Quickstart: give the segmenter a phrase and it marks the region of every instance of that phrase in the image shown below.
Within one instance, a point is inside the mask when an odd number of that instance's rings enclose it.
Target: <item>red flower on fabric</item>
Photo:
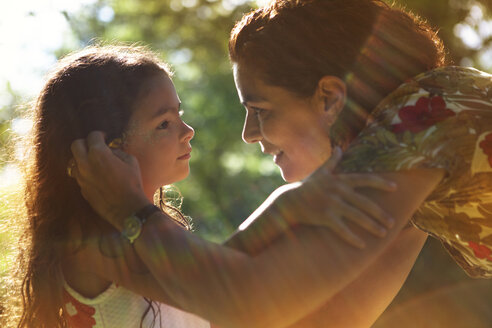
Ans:
[[[469,247],[472,248],[476,257],[482,259],[486,259],[492,261],[492,250],[488,248],[488,247],[484,245],[480,245],[477,243],[471,241],[469,242],[468,243]]]
[[[91,328],[97,324],[93,316],[95,313],[95,308],[80,302],[73,297],[66,291],[64,289],[64,296],[63,294],[64,304],[65,310],[67,314],[67,320],[70,327],[75,328]]]
[[[436,96],[432,97],[421,97],[414,106],[406,106],[400,109],[398,114],[403,123],[396,124],[392,126],[392,131],[396,133],[407,131],[414,133],[422,131],[439,122],[444,120],[449,117],[456,115],[452,110],[446,108],[446,104],[444,100],[441,96]]]
[[[479,144],[480,147],[483,151],[488,157],[489,164],[492,168],[492,133],[491,133],[487,135],[484,140],[482,140]]]

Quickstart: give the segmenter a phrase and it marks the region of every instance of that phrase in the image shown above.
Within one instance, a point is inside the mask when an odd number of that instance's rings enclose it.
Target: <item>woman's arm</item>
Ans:
[[[100,243],[101,236],[93,236],[86,240],[77,251],[65,257],[64,262],[65,267],[82,273],[80,274],[86,284],[88,275],[84,274],[94,275],[106,281],[113,282],[147,298],[167,304],[172,306],[179,307],[165,292],[149,271],[128,242],[121,239],[118,245],[119,252],[111,254],[101,250]],[[83,292],[79,290],[77,285],[70,285],[75,289],[83,294]]]
[[[306,328],[329,327],[369,327],[380,315],[393,299],[400,289],[425,241],[427,235],[419,230],[411,227],[404,229],[387,248],[382,255],[353,281],[312,313],[295,323],[292,327]],[[131,247],[125,249],[124,255],[109,257],[101,253],[98,243],[89,243],[73,256],[78,263],[84,263],[87,270],[107,280],[112,281],[148,298],[180,308],[166,293],[152,275],[145,269],[145,265],[141,263]]]
[[[386,174],[387,179],[405,187],[393,193],[369,191],[365,192],[396,219],[395,226],[384,239],[375,238],[355,226],[351,228],[365,238],[366,248],[361,251],[349,246],[338,238],[329,229],[300,227],[283,236],[263,252],[253,258],[243,253],[205,241],[184,231],[173,223],[162,213],[155,213],[145,225],[141,235],[134,244],[136,251],[169,296],[184,309],[194,312],[224,326],[260,326],[273,327],[291,324],[315,310],[361,273],[383,250],[394,238],[401,228],[441,179],[443,172],[437,169],[420,169]],[[127,181],[135,172],[115,169],[124,162],[114,162],[114,157],[104,144],[100,145],[89,140],[88,154],[74,152],[78,168],[76,176],[84,195],[99,213],[120,229],[124,218],[148,202],[143,195],[137,180]],[[292,200],[299,198],[310,185],[306,183],[270,197],[260,211],[255,212],[256,217],[265,219],[292,205]],[[116,190],[112,181],[108,187],[106,175],[122,184]],[[120,178],[115,177],[114,172],[123,174]],[[94,170],[100,174],[93,178]]]
[[[134,244],[136,251],[166,292],[183,308],[210,319],[220,325],[239,327],[263,326],[268,327],[284,326],[293,323],[320,306],[357,276],[380,254],[442,177],[441,170],[415,170],[406,172],[386,174],[387,179],[407,187],[393,193],[373,192],[369,195],[397,219],[395,226],[384,239],[375,238],[363,231],[359,231],[366,241],[366,249],[361,251],[347,245],[327,229],[302,227],[296,229],[289,235],[285,235],[266,250],[254,258],[222,246],[207,242],[182,230],[161,213],[154,214],[144,226],[142,234]],[[271,215],[270,211],[278,211],[292,201],[292,193],[297,194],[294,188],[266,201],[271,204],[256,216],[261,217]],[[101,212],[121,229],[122,212],[118,212],[137,198],[133,195],[128,199],[119,199],[106,211]],[[89,168],[78,162],[80,174]],[[81,180],[82,190],[90,188]],[[107,213],[118,213],[114,217]]]
[[[280,327],[293,323],[316,309],[364,271],[393,239],[401,228],[442,177],[442,172],[438,170],[417,170],[390,174],[386,176],[399,184],[406,184],[406,188],[395,193],[375,193],[371,195],[397,219],[396,225],[384,239],[375,238],[362,231],[366,245],[365,250],[357,250],[340,241],[331,231],[319,228],[299,227],[289,235],[285,235],[270,247],[252,259],[245,259],[230,257],[222,253],[225,249],[210,249],[200,241],[191,240],[186,236],[179,236],[162,228],[158,233],[150,233],[156,226],[156,221],[136,243],[137,251],[156,278],[162,282],[161,278],[170,281],[173,296],[185,295],[178,302],[191,311],[232,326],[249,326]],[[162,256],[148,256],[149,249],[167,249],[166,255],[177,261],[182,255],[173,251],[173,245],[186,245],[186,252],[192,260],[188,266],[179,266],[184,271],[174,272],[176,281],[171,281],[171,275],[158,259]],[[203,257],[202,251],[208,254]]]

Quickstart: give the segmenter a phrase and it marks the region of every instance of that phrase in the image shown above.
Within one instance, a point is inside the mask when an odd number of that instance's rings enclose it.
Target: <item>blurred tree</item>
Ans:
[[[423,0],[405,0],[400,2],[414,12],[427,19],[433,26],[439,30],[439,34],[448,50],[449,58],[454,65],[472,66],[478,69],[491,72],[492,70],[492,0],[435,0],[431,2]]]
[[[56,55],[61,56],[74,48],[78,48],[97,41],[118,41],[149,44],[155,50],[161,53],[164,59],[172,64],[176,72],[174,80],[185,110],[184,119],[196,129],[196,135],[193,141],[192,172],[190,178],[177,184],[185,196],[183,211],[194,219],[198,232],[212,238],[219,239],[231,232],[265,197],[276,186],[283,182],[270,158],[260,156],[258,146],[244,145],[240,139],[242,119],[244,111],[238,101],[227,56],[227,40],[233,24],[245,12],[256,5],[254,1],[242,0],[99,0],[74,14],[64,13],[78,43],[58,50]],[[472,65],[480,69],[492,70],[492,33],[491,0],[403,0],[398,3],[428,19],[431,24],[437,27],[449,51],[450,57],[455,64]],[[1,111],[0,120],[0,145],[9,138],[9,120],[3,116],[13,116],[12,105]]]

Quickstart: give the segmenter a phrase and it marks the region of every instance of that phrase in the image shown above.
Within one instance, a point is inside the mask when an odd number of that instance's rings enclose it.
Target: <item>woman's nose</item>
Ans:
[[[254,143],[258,142],[263,139],[262,138],[259,121],[254,112],[247,112],[246,115],[242,133],[242,138],[245,143]]]

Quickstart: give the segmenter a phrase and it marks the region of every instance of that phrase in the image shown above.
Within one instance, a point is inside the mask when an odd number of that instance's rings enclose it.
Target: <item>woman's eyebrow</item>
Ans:
[[[248,94],[247,96],[246,94],[242,100],[242,105],[247,106],[249,102],[258,103],[265,102],[266,100],[265,98],[257,95]]]

